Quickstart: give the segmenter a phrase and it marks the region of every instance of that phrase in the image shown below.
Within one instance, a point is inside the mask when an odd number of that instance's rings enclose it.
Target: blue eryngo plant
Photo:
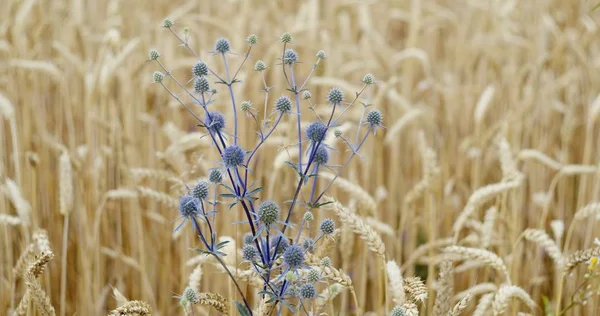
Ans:
[[[362,93],[375,84],[375,77],[369,73],[360,80],[362,87],[359,91],[346,91],[333,86],[322,100],[315,100],[309,90],[311,77],[315,69],[328,58],[324,51],[317,52],[308,75],[304,81],[298,81],[297,68],[308,63],[291,47],[295,43],[289,32],[280,36],[281,54],[280,60],[271,66],[259,59],[249,66],[263,78],[256,88],[264,91],[264,99],[256,104],[265,104],[264,110],[255,108],[253,102],[235,94],[234,88],[241,68],[248,64],[253,47],[260,42],[256,35],[248,35],[245,55],[233,54],[236,49],[227,38],[216,39],[214,46],[209,49],[215,57],[204,61],[188,45],[189,29],[180,36],[173,22],[162,25],[181,42],[181,46],[198,59],[190,68],[189,76],[180,80],[174,77],[155,48],[150,51],[149,60],[157,64],[157,68],[152,77],[153,82],[165,89],[197,121],[198,125],[211,140],[212,147],[219,153],[221,159],[209,172],[206,180],[199,181],[181,197],[179,215],[181,222],[177,229],[184,227],[188,222],[199,239],[197,251],[213,257],[228,274],[236,288],[242,301],[236,304],[241,315],[253,315],[253,309],[234,275],[224,262],[226,242],[219,242],[215,222],[223,210],[239,212],[243,220],[235,224],[242,225],[246,231],[240,252],[243,260],[240,264],[256,272],[264,283],[261,289],[256,293],[274,312],[281,313],[283,309],[311,311],[318,296],[320,286],[327,286],[319,268],[332,263],[328,258],[317,259],[312,252],[335,233],[337,223],[329,218],[315,224],[319,229],[314,237],[303,233],[315,218],[313,214],[328,203],[322,198],[330,186],[358,153],[368,138],[384,125],[382,114],[377,110],[368,111],[369,103],[360,101]],[[254,186],[249,168],[256,154],[285,118],[291,120],[297,129],[294,140],[297,159],[285,163],[298,175],[298,182],[285,200],[275,201],[261,198],[261,187]],[[258,140],[252,144],[239,144],[238,126],[243,118],[256,121]],[[343,115],[358,103],[363,105],[362,114],[356,125],[356,131],[342,131],[336,128],[345,119]],[[330,135],[341,140],[350,152],[341,165],[331,165],[330,160],[337,153],[324,142]],[[281,71],[286,81],[275,84],[287,86],[287,92],[274,98],[270,94],[272,83],[267,84],[265,71]],[[215,107],[214,97],[219,89],[228,96],[234,120],[228,120]],[[336,175],[323,185],[318,187],[319,174],[325,168]],[[168,80],[184,92],[185,100],[167,87]],[[210,63],[221,63],[225,73],[216,73]],[[328,115],[321,117],[314,111],[318,107],[326,107]],[[302,130],[301,118],[315,118]],[[233,70],[230,65],[236,57],[239,66]],[[356,133],[355,137],[346,137],[351,133]],[[292,218],[302,218],[293,223]],[[304,216],[293,216],[296,212]]]

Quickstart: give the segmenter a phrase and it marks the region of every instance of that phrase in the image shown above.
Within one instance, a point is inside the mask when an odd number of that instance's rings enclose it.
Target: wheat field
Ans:
[[[175,33],[189,30],[190,46],[222,73],[224,67],[210,52],[219,37],[231,40],[233,64],[243,61],[247,36],[254,32],[260,39],[234,89],[243,99],[260,105],[264,96],[262,77],[250,67],[260,58],[270,67],[265,73],[269,82],[286,82],[277,61],[281,54],[280,34],[288,31],[294,38],[292,45],[306,65],[297,75],[306,79],[317,50],[327,51],[327,58],[316,68],[308,85],[314,100],[325,100],[329,88],[338,86],[351,96],[361,89],[361,77],[370,72],[378,79],[373,89],[361,97],[383,113],[385,128],[379,129],[326,193],[332,203],[314,213],[316,221],[332,217],[339,228],[328,242],[315,250],[315,259],[329,255],[333,265],[322,269],[329,281],[316,287],[321,296],[319,315],[597,315],[600,311],[599,241],[600,197],[599,143],[600,121],[600,11],[594,11],[594,0],[517,0],[334,0],[274,1],[246,0],[153,1],[5,0],[0,8],[0,315],[179,315],[237,315],[234,301],[241,298],[221,268],[190,249],[200,246],[190,228],[174,233],[180,197],[199,178],[204,178],[220,157],[191,116],[161,86],[152,83],[152,73],[161,69],[148,60],[148,50],[155,47],[172,74],[189,80],[189,71],[196,60],[162,24],[165,17],[175,22]],[[283,119],[281,131],[274,134],[257,155],[252,169],[254,178],[263,188],[260,197],[284,201],[294,192],[297,177],[284,163],[293,149],[294,119]],[[221,239],[229,241],[226,259],[259,316],[261,278],[241,266],[240,250],[245,230],[232,223],[243,219],[234,207],[214,223]],[[200,303],[182,307],[176,298],[188,284],[206,295]],[[240,143],[256,143],[255,126],[248,119],[240,123]],[[225,92],[216,94],[214,106],[232,120],[233,114]],[[361,121],[361,108],[356,106],[345,115],[349,126]],[[338,163],[351,154],[338,142],[332,141]],[[289,94],[281,83],[273,85],[273,95]],[[335,174],[322,173],[319,188]]]

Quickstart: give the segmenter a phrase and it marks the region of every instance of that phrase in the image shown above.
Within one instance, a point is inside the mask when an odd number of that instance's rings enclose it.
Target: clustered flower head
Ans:
[[[292,35],[286,32],[284,33],[280,36],[280,38],[281,42],[286,43],[290,43],[292,40]]]
[[[374,84],[375,82],[375,78],[373,74],[369,73],[367,73],[363,78],[361,81],[365,84],[368,85]]]
[[[199,94],[206,93],[210,91],[210,85],[206,77],[204,76],[200,76],[195,79],[194,88],[195,92]]]
[[[318,165],[326,164],[329,160],[329,153],[327,149],[323,146],[318,146],[314,154],[314,162]]]
[[[308,211],[303,215],[303,220],[309,222],[314,220],[314,216],[312,212]]]
[[[292,107],[292,103],[290,99],[286,96],[280,96],[275,102],[275,107],[278,112],[284,113],[288,113],[291,111]]]
[[[323,257],[320,262],[320,265],[327,267],[331,266],[332,263],[330,258],[328,257]]]
[[[224,163],[227,168],[234,168],[242,165],[243,164],[246,153],[240,146],[236,145],[231,145],[226,147],[222,154],[222,158]]]
[[[321,232],[326,235],[330,235],[334,233],[335,229],[335,222],[331,219],[326,219],[322,221],[320,227]]]
[[[197,294],[194,289],[188,286],[189,287],[186,287],[183,293],[182,299],[185,299],[186,301],[194,304],[198,302],[198,298]]]
[[[334,132],[334,136],[337,138],[341,137],[343,133],[341,130],[337,129]]]
[[[215,51],[219,53],[224,54],[228,53],[230,50],[230,43],[228,39],[223,37],[218,39],[215,44]]]
[[[369,126],[373,128],[380,126],[381,126],[383,120],[383,116],[381,112],[378,110],[372,110],[367,113],[366,118],[367,119],[365,119]]]
[[[222,180],[222,173],[217,169],[211,169],[209,175],[209,181],[212,183],[220,183]]]
[[[316,292],[315,288],[313,284],[307,283],[309,284],[304,284],[300,287],[299,291],[300,293],[300,297],[304,299],[310,299],[315,297],[316,296]]]
[[[302,248],[307,251],[311,251],[314,250],[315,246],[315,240],[309,237],[305,237],[307,238],[304,238],[302,244]]]
[[[318,282],[320,278],[320,274],[317,270],[313,269],[309,269],[307,273],[307,280],[312,283]]]
[[[283,254],[283,260],[285,264],[289,267],[294,270],[301,267],[304,263],[305,257],[303,249],[297,245],[293,244],[286,248]]]
[[[254,235],[253,237],[252,233],[249,232],[245,234],[243,238],[244,244],[245,245],[251,244],[254,240]]]
[[[161,83],[163,80],[165,76],[162,72],[158,71],[155,71],[153,74],[153,82],[156,83]]]
[[[322,50],[320,50],[316,53],[316,57],[319,59],[323,60],[327,58],[327,57],[326,53]]]
[[[339,88],[338,87],[334,87],[329,91],[328,96],[328,102],[333,105],[338,105],[342,103],[344,99],[344,95],[343,91]]]
[[[253,246],[249,244],[246,244],[242,249],[242,254],[243,260],[250,261],[252,262],[258,255],[258,250]]]
[[[247,42],[251,45],[257,45],[258,43],[258,36],[255,34],[251,34],[251,35],[247,37]]]
[[[188,195],[183,195],[180,199],[180,206],[179,210],[182,217],[186,218],[190,218],[198,216],[199,212],[199,204],[197,199],[192,196]]]
[[[203,181],[198,181],[198,183],[193,187],[192,192],[193,197],[194,197],[200,200],[204,200],[208,196],[209,190],[209,183],[205,181],[201,180]]]
[[[205,62],[199,61],[192,67],[192,74],[197,77],[200,77],[208,75],[208,67]]]
[[[321,121],[317,121],[312,123],[307,127],[306,132],[307,137],[311,142],[316,143],[320,142],[324,139],[327,128],[324,123],[321,122]]]
[[[400,306],[397,306],[393,308],[390,315],[393,316],[405,316],[405,312],[404,308]]]
[[[287,49],[284,53],[283,59],[283,63],[286,64],[291,65],[296,63],[298,59],[298,56],[296,52],[292,49]]]
[[[252,104],[250,101],[244,101],[240,104],[240,108],[242,112],[250,112],[252,108],[253,105]]]
[[[302,96],[303,99],[307,100],[312,98],[312,95],[310,91],[306,90],[304,90]]]
[[[254,70],[257,71],[263,71],[267,69],[266,65],[265,64],[262,60],[258,60],[255,64],[254,66]]]
[[[163,27],[167,28],[171,28],[174,24],[171,20],[167,18],[168,19],[164,19],[163,23]]]
[[[157,60],[160,56],[159,52],[155,49],[150,49],[149,54],[149,59],[152,60]]]
[[[216,133],[221,131],[225,126],[225,119],[224,115],[219,112],[214,111],[208,113],[210,114],[206,116],[205,123],[208,129],[211,131]]]
[[[278,219],[280,211],[280,207],[275,202],[268,200],[264,200],[258,207],[258,212],[259,220],[266,225],[273,225]]]

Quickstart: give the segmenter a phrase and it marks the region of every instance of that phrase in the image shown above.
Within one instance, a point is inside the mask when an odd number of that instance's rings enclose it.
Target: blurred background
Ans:
[[[430,299],[435,297],[436,266],[442,259],[439,248],[451,244],[452,228],[473,192],[480,187],[505,180],[499,156],[512,155],[524,181],[516,188],[481,203],[460,237],[472,236],[471,245],[494,251],[505,260],[513,283],[525,289],[539,306],[532,314],[542,314],[544,297],[556,300],[557,278],[551,258],[533,243],[524,243],[519,234],[528,227],[547,231],[565,254],[592,246],[598,227],[596,220],[575,222],[574,212],[598,199],[598,115],[600,111],[600,56],[599,11],[593,11],[594,1],[407,0],[373,1],[334,0],[274,1],[241,0],[163,1],[5,0],[0,7],[0,293],[0,315],[16,309],[27,287],[13,270],[39,228],[46,231],[54,256],[39,280],[59,315],[101,315],[118,306],[112,288],[117,288],[126,298],[148,302],[155,315],[184,314],[173,295],[181,292],[198,263],[191,248],[199,246],[189,228],[173,235],[179,199],[187,184],[205,176],[220,158],[191,117],[160,85],[152,84],[151,75],[159,66],[147,60],[150,47],[159,50],[163,64],[184,82],[196,60],[162,24],[164,17],[173,20],[178,35],[189,29],[191,48],[218,72],[223,70],[221,61],[210,53],[217,38],[227,37],[232,45],[231,63],[242,62],[248,34],[257,34],[260,40],[240,74],[242,82],[234,88],[240,99],[263,104],[262,78],[251,68],[259,58],[267,64],[266,78],[274,97],[288,93],[277,58],[281,56],[280,34],[287,31],[295,37],[290,46],[300,55],[299,78],[307,77],[319,49],[328,54],[307,86],[324,112],[327,90],[339,85],[350,97],[360,90],[362,76],[373,72],[378,84],[363,97],[384,113],[384,128],[370,140],[328,193],[372,224],[385,243],[387,260],[396,260],[406,276],[420,276],[430,288]],[[352,278],[361,309],[381,314],[384,297],[381,264],[360,238],[343,231],[329,257]],[[283,163],[293,121],[260,151],[253,175],[265,189],[261,197],[285,201],[293,193],[296,177]],[[463,266],[455,275],[455,293],[481,282],[503,283],[489,268]],[[205,265],[199,288],[229,296],[236,296],[226,277],[217,268]],[[238,212],[225,212],[219,223],[219,236],[230,236],[239,247],[244,230],[228,224],[238,219]],[[242,119],[240,143],[252,145],[256,143],[255,124]],[[357,311],[346,291],[334,301],[341,316]],[[233,118],[225,91],[217,95],[215,107]],[[574,314],[595,314],[597,302],[572,308]],[[565,305],[578,283],[567,280],[564,291]],[[361,115],[361,106],[347,113],[346,122],[355,123]],[[485,212],[495,205],[496,222],[484,221]],[[338,163],[349,155],[340,144],[336,144]],[[565,245],[562,230],[573,225],[569,243]],[[318,220],[335,215],[324,212],[315,214]],[[431,300],[421,308],[423,315],[433,304]],[[498,135],[504,135],[505,145],[498,146]],[[477,295],[466,314],[473,312]]]

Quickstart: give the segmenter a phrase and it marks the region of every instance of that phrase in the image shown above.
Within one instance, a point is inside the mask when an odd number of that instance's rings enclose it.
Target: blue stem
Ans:
[[[301,171],[302,165],[302,140],[301,123],[300,110],[299,97],[299,93],[296,88],[294,71],[293,69],[293,65],[290,65],[290,71],[292,86],[293,89],[295,94],[295,98],[297,114],[297,123],[298,137],[299,159],[299,168]]]
[[[224,63],[226,73],[228,82],[227,83],[231,99],[233,109],[234,119],[234,144],[238,145],[237,144],[238,138],[238,126],[237,115],[236,104],[234,94],[232,88],[232,83],[230,77],[228,64],[224,53],[222,56]]]

